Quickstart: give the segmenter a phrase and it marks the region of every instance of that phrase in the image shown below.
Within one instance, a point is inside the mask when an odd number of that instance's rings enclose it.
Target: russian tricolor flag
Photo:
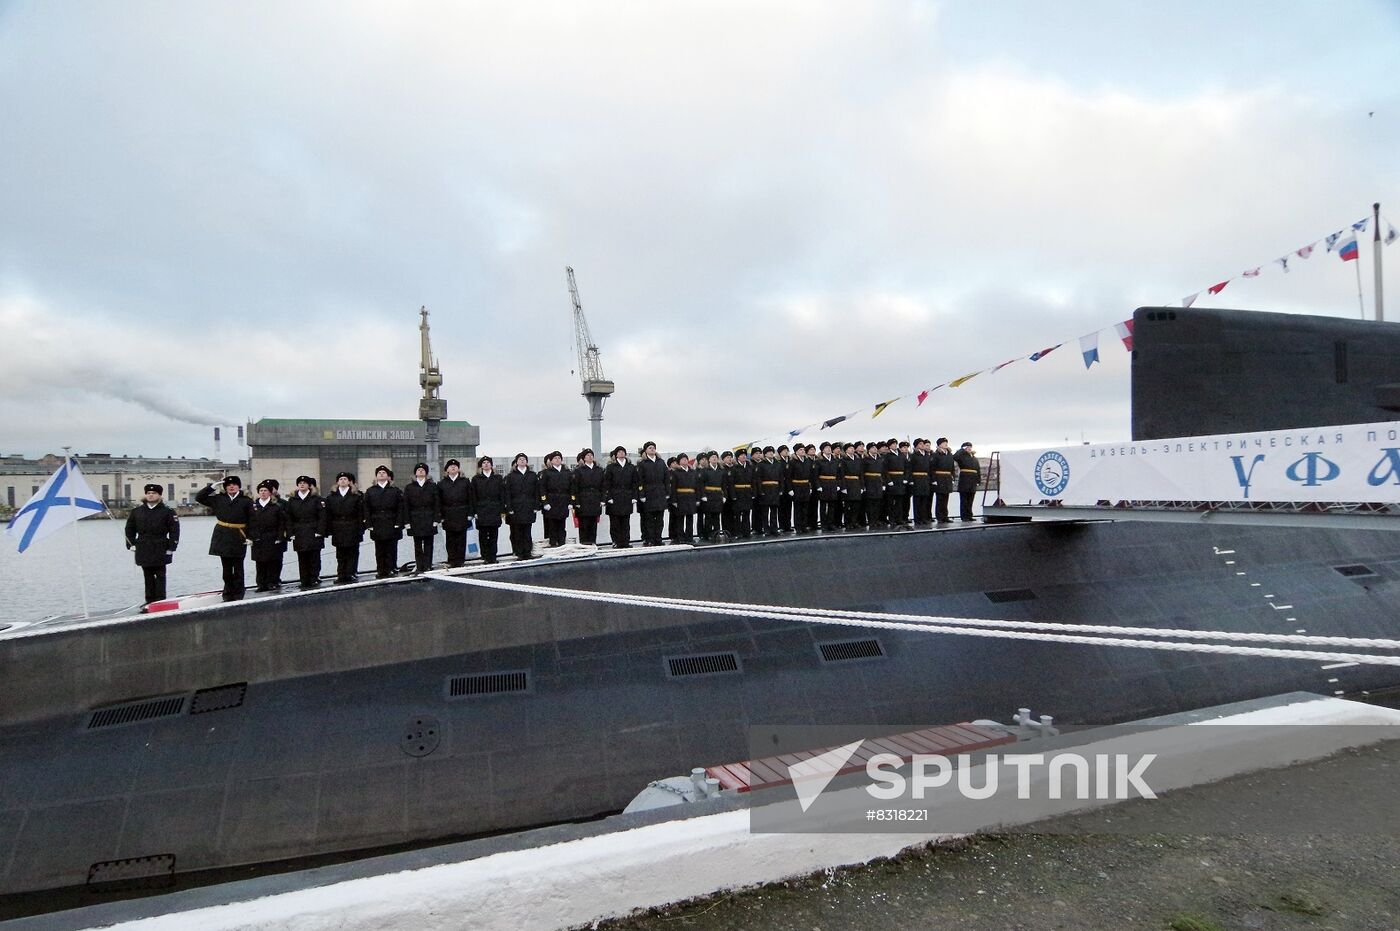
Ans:
[[[1354,234],[1340,244],[1339,255],[1342,261],[1348,261],[1357,260],[1359,256],[1358,245]]]

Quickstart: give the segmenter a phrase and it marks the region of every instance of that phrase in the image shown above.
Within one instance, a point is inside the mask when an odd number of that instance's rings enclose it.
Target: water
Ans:
[[[138,604],[145,600],[142,573],[124,543],[124,520],[85,520],[62,529],[20,554],[11,538],[0,539],[0,623],[19,620],[31,621],[55,614],[80,614],[82,610],[78,566],[80,545],[89,608],[95,612]],[[170,596],[222,590],[221,562],[207,551],[214,523],[213,517],[182,517],[181,543],[167,572],[167,590]],[[374,566],[374,548],[367,539],[360,551],[361,578],[372,577]],[[282,573],[284,583],[297,581],[296,554],[287,553]],[[413,561],[413,542],[409,537],[399,543],[398,565]],[[322,575],[335,572],[335,552],[328,544],[322,555]],[[433,559],[440,564],[446,560],[444,536],[437,534]],[[509,558],[508,528],[502,528],[500,549]],[[249,586],[253,585],[254,565],[249,559],[244,572]],[[541,540],[543,521],[536,520],[534,537]]]

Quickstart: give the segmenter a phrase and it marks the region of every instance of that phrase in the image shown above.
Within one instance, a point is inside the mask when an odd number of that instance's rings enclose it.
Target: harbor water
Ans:
[[[54,615],[83,613],[79,566],[81,560],[89,610],[97,612],[139,604],[143,599],[142,574],[124,543],[124,520],[85,520],[61,529],[19,553],[13,540],[7,537],[0,545],[0,622],[31,621]],[[221,562],[207,551],[214,523],[213,517],[181,518],[181,542],[167,575],[167,591],[170,596],[221,590]],[[360,551],[361,578],[373,578],[374,547],[367,539]],[[282,581],[294,585],[297,578],[297,558],[291,551],[285,556]],[[400,540],[398,565],[412,562],[414,556],[411,538]],[[335,573],[335,551],[328,544],[322,555],[322,574]],[[442,565],[446,556],[444,536],[440,533],[435,538],[434,562]],[[510,559],[508,528],[502,528],[499,546],[505,560]],[[244,575],[250,590],[254,585],[254,564],[248,559]],[[535,539],[542,537],[542,521],[535,521]]]

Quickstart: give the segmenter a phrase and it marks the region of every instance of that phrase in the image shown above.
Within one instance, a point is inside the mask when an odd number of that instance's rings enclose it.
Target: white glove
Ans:
[[[610,498],[605,502],[611,506],[614,502],[614,500]]]
[[[645,496],[641,497],[640,497],[639,501],[644,503],[647,500]]]
[[[790,497],[794,496],[794,491],[789,489],[788,494]]]
[[[551,510],[551,505],[547,504],[545,504],[543,508],[544,511],[548,511]]]
[[[708,501],[707,497],[703,497],[700,499],[702,503],[704,503]]]

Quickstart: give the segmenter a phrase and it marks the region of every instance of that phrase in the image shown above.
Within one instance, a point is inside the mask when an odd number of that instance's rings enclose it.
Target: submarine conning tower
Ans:
[[[1400,420],[1400,324],[1319,316],[1231,309],[1188,309],[1176,307],[1141,307],[1134,312],[1131,394],[1133,440],[1143,440]]]

